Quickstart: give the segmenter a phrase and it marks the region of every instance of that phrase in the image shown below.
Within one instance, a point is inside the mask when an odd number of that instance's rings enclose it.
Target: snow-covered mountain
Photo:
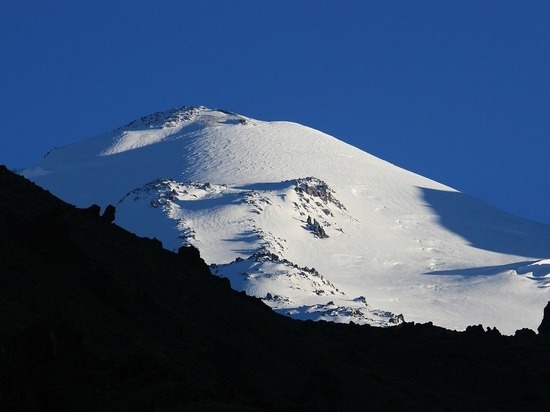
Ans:
[[[223,110],[186,107],[146,116],[112,132],[49,152],[43,160],[21,173],[58,196],[80,207],[114,204],[117,208],[116,223],[139,235],[158,238],[168,250],[190,244],[196,246],[215,274],[229,278],[233,287],[258,297],[275,310],[296,318],[389,325],[403,321],[432,322],[453,329],[462,329],[471,324],[494,326],[507,335],[522,327],[536,328],[550,294],[550,245],[550,227],[512,216],[468,195],[395,166],[314,129],[293,123],[260,121]]]

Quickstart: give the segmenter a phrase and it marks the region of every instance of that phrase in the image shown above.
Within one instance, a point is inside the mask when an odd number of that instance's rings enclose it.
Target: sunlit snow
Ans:
[[[93,203],[117,206],[116,223],[140,235],[157,238],[171,251],[189,243],[197,247],[216,275],[229,278],[233,287],[260,298],[279,313],[303,319],[364,323],[386,326],[405,321],[427,322],[458,330],[479,323],[509,334],[523,327],[536,329],[550,295],[550,260],[542,260],[550,256],[550,227],[509,215],[477,199],[386,162],[319,131],[290,122],[263,122],[225,111],[201,107],[177,109],[148,116],[106,134],[52,152],[23,174],[67,201],[85,208]]]

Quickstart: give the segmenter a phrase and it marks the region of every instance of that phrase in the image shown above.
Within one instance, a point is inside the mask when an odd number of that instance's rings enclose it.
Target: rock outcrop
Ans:
[[[258,300],[230,289],[226,282],[210,275],[197,250],[184,248],[178,255],[97,217],[97,207],[90,211],[69,206],[0,166],[0,410],[52,411],[69,410],[224,410],[286,411],[387,410],[546,410],[550,365],[548,339],[538,336],[528,338],[504,336],[479,326],[462,333],[427,324],[402,323],[389,329],[327,322],[303,322],[276,315]],[[546,308],[539,334],[547,334],[550,307]],[[278,262],[276,255],[264,256],[271,265]],[[329,303],[325,310],[336,310]]]
[[[543,317],[542,321],[538,328],[538,331],[539,335],[550,335],[550,301],[545,308],[544,310]]]

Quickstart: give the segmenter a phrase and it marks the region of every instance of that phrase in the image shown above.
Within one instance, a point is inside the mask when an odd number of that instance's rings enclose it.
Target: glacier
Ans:
[[[537,328],[541,313],[549,298],[550,226],[516,217],[450,187],[398,167],[317,130],[291,122],[264,122],[225,110],[186,106],[144,117],[116,130],[54,150],[21,173],[62,199],[80,207],[116,205],[116,223],[137,234],[161,240],[165,248],[172,250],[191,245],[198,248],[213,274],[228,278],[233,288],[260,298],[277,312],[294,318],[390,326],[406,321],[427,322],[459,331],[474,323],[495,327],[507,335],[522,327]]]

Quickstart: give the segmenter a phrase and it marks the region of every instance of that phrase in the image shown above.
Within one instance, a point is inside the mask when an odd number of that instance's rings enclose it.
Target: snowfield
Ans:
[[[116,223],[141,236],[157,237],[167,249],[176,250],[183,245],[195,245],[216,275],[229,278],[233,287],[260,298],[277,312],[300,319],[326,320],[388,326],[405,321],[427,322],[457,330],[473,324],[496,327],[506,335],[525,327],[536,329],[541,320],[543,308],[550,299],[550,248],[550,226],[515,217],[458,191],[395,166],[314,129],[288,122],[263,122],[223,110],[185,107],[147,116],[111,132],[53,151],[22,174],[66,201],[81,207],[112,204],[117,206]]]

